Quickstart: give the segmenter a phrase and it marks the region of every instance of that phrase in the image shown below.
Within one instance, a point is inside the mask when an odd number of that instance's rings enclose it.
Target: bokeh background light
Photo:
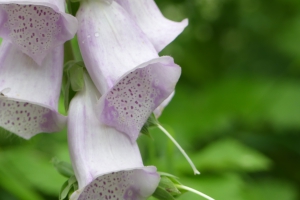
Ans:
[[[175,41],[162,51],[160,55],[171,55],[182,68],[182,75],[177,87],[174,99],[164,111],[159,120],[185,149],[195,163],[201,175],[195,176],[185,159],[163,133],[157,129],[151,129],[152,139],[143,135],[138,139],[145,165],[156,165],[159,171],[167,172],[178,176],[183,184],[197,189],[218,200],[266,200],[270,199],[291,200],[300,200],[300,38],[300,0],[156,0],[165,16],[172,20],[179,21],[185,18],[189,18],[189,26]],[[0,130],[0,200],[54,200],[58,198],[58,192],[65,179],[57,173],[50,161],[55,156],[62,160],[69,162],[66,131],[54,134],[40,134],[28,141],[23,140],[4,130]],[[197,200],[202,198],[190,193],[185,193],[178,200]],[[63,100],[60,109],[63,113]]]

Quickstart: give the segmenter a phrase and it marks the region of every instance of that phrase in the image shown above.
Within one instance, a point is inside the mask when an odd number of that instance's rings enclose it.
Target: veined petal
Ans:
[[[114,0],[117,2],[127,11],[140,27],[150,40],[153,44],[158,52],[164,48],[178,36],[184,29],[188,24],[187,18],[180,22],[176,22],[166,19],[162,14],[156,4],[154,0]]]
[[[89,199],[93,200],[110,199],[132,199],[136,200],[145,199],[153,193],[157,186],[160,178],[156,171],[156,167],[144,167],[142,161],[138,147],[136,143],[131,143],[129,139],[124,135],[119,133],[118,131],[99,122],[94,108],[100,95],[91,81],[85,75],[85,89],[79,92],[72,100],[70,105],[68,123],[68,133],[69,149],[73,167],[79,186],[79,190],[73,193],[71,200],[85,200]]]
[[[175,91],[171,93],[168,98],[165,99],[153,112],[156,118],[161,117],[159,116],[163,113],[162,112],[164,109],[170,102],[174,96],[175,95]]]
[[[79,24],[78,39],[82,55],[86,66],[93,81],[98,89],[102,94],[108,91],[116,82],[120,77],[137,66],[154,58],[158,57],[157,52],[147,37],[135,23],[124,9],[114,1],[110,4],[100,1],[90,0],[88,1],[82,1],[77,16]]]
[[[64,0],[20,0],[10,1],[12,0],[0,0],[0,37],[10,41],[24,53],[28,55],[40,65],[41,65],[46,55],[52,51],[56,47],[63,44],[66,41],[74,37],[77,30],[78,24],[76,18],[64,12]]]
[[[63,47],[61,46],[57,47],[46,57],[43,65],[39,66],[29,57],[19,50],[8,41],[3,41],[0,48],[0,126],[26,139],[27,139],[41,132],[56,132],[61,130],[66,124],[66,117],[59,114],[57,110],[62,76],[63,58]]]
[[[104,123],[115,128],[120,131],[127,134],[133,143],[137,138],[141,129],[150,115],[173,91],[181,73],[181,68],[175,64],[173,58],[167,56],[154,59],[139,66],[119,79],[118,83],[109,91],[103,95],[98,105],[100,112],[100,120]]]

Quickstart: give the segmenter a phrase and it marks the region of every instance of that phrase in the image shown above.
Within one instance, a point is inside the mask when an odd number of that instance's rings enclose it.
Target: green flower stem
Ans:
[[[77,61],[81,61],[83,60],[81,54],[80,49],[78,43],[77,35],[75,35],[73,39],[70,41],[71,45],[71,47],[74,59]],[[74,16],[76,15],[76,9],[77,8],[73,9],[71,1],[72,2],[76,2],[78,1],[73,1],[67,0],[66,12]]]
[[[187,191],[192,192],[199,195],[200,196],[201,196],[209,200],[214,200],[214,199],[205,194],[198,191],[192,188],[182,185],[175,184],[175,185],[178,189],[182,189]]]
[[[200,174],[200,173],[196,168],[194,164],[187,154],[186,153],[173,137],[170,134],[170,133],[159,124],[157,125],[159,129],[165,133],[168,138],[169,136],[169,138],[176,146],[187,160],[192,168],[194,172],[195,175]]]
[[[71,46],[73,54],[74,57],[76,61],[81,61],[83,60],[81,54],[78,42],[77,35],[75,35],[73,39],[71,41]]]

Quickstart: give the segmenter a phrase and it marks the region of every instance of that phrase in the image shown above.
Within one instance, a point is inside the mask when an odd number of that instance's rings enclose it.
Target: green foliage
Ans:
[[[195,164],[202,172],[202,174],[208,171],[214,172],[227,171],[253,172],[260,171],[264,171],[270,169],[271,160],[259,152],[255,150],[244,145],[238,141],[231,139],[223,139],[217,141],[206,147],[197,153],[193,154],[192,160],[195,160]],[[180,170],[188,171],[187,165]]]

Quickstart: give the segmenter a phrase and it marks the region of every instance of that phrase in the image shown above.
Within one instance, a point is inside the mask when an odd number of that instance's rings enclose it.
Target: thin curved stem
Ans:
[[[194,193],[199,195],[200,196],[201,196],[209,200],[214,200],[214,199],[205,194],[194,189],[186,186],[182,185],[175,184],[175,186],[179,189],[183,189]]]
[[[159,129],[165,133],[168,138],[169,136],[169,139],[173,142],[183,155],[189,163],[193,170],[195,175],[200,174],[200,173],[196,168],[194,164],[187,154],[186,153],[182,148],[177,142],[170,134],[166,129],[159,124],[157,125]]]

